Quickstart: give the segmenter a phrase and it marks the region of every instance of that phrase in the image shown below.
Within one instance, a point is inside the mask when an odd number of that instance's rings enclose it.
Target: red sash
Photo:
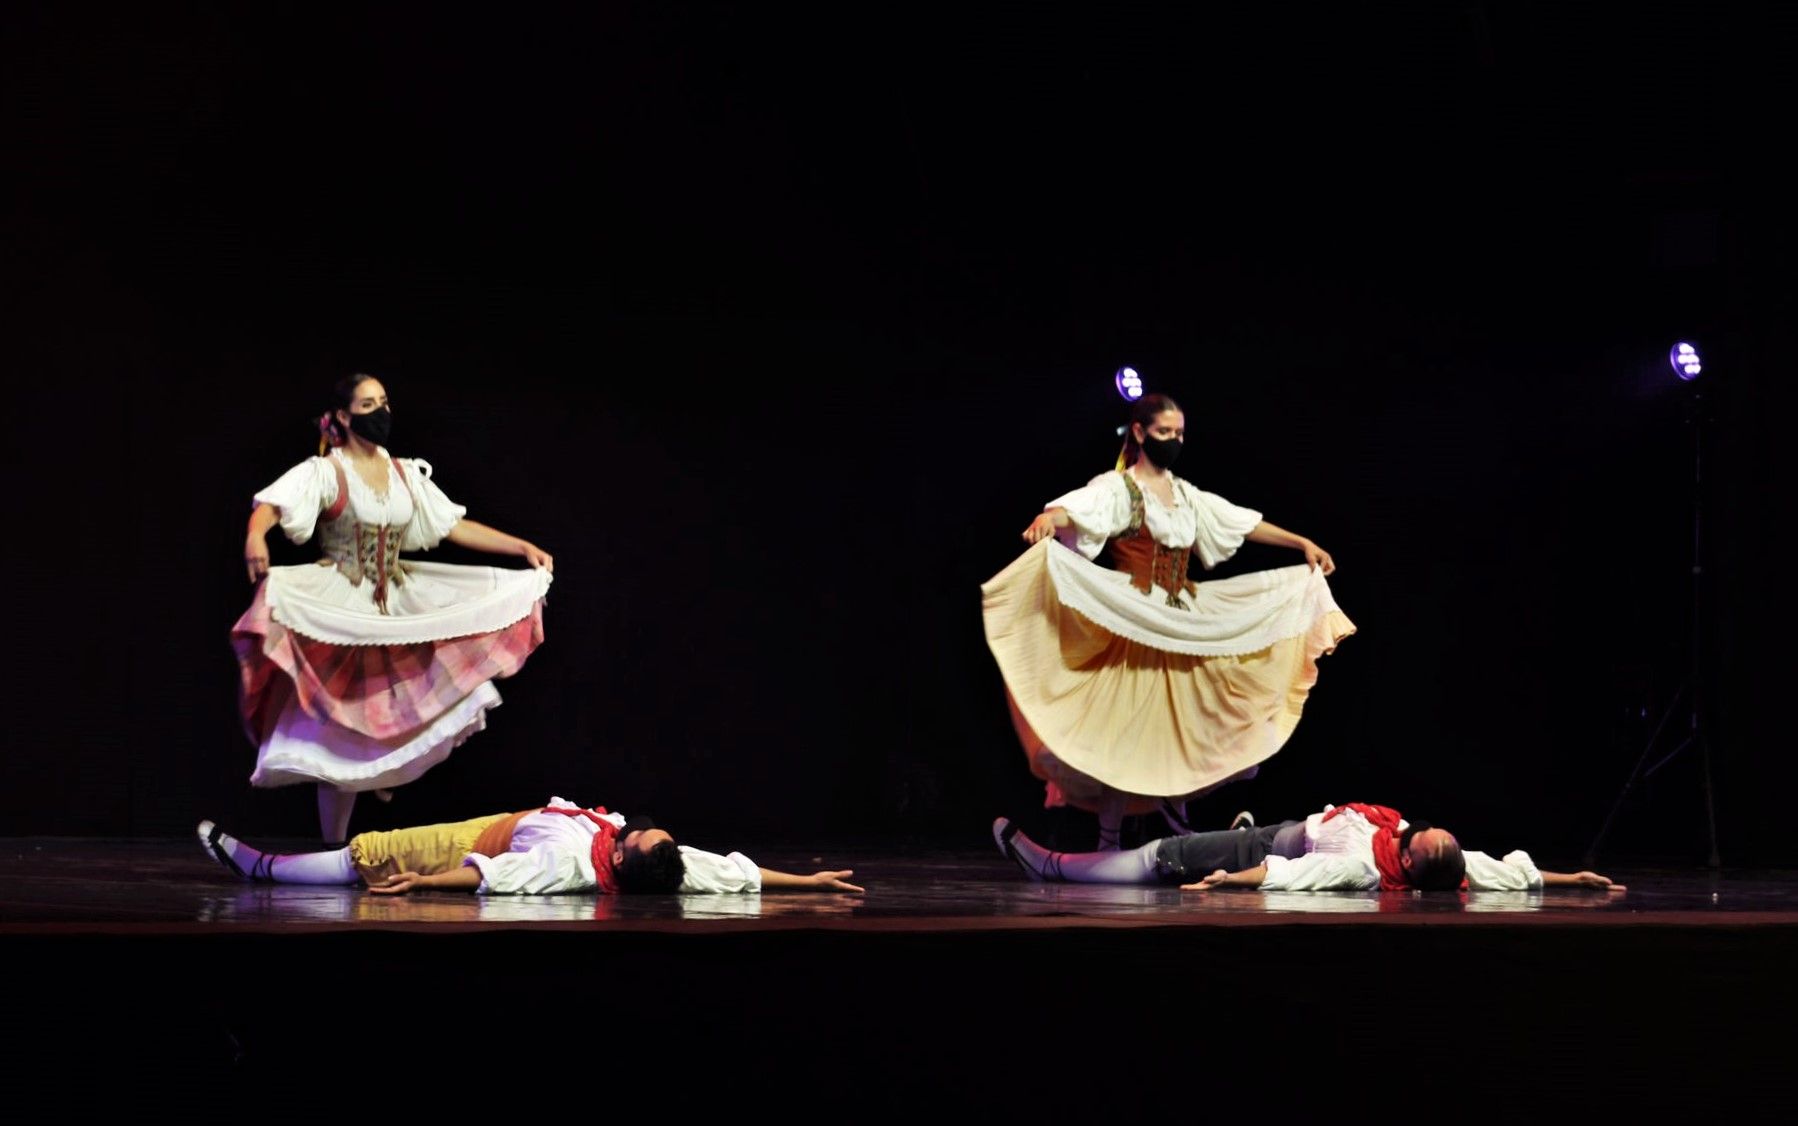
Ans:
[[[1399,825],[1403,819],[1397,811],[1389,807],[1364,803],[1349,803],[1336,806],[1323,816],[1325,822],[1344,811],[1352,809],[1360,814],[1377,829],[1372,838],[1374,859],[1381,876],[1381,890],[1402,890],[1410,887],[1399,854]]]
[[[592,842],[591,858],[600,891],[606,894],[619,894],[612,857],[613,849],[619,831],[602,815],[608,812],[603,806],[592,809],[576,809],[556,807],[545,807],[542,812],[578,817],[585,817],[593,821],[598,828]]]

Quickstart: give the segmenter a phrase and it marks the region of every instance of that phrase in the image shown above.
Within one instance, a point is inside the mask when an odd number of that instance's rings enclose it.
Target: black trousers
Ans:
[[[1243,829],[1211,831],[1161,839],[1156,850],[1157,876],[1164,884],[1193,882],[1218,870],[1234,872],[1257,867],[1270,855],[1294,858],[1304,855],[1304,821],[1287,821],[1276,824]]]

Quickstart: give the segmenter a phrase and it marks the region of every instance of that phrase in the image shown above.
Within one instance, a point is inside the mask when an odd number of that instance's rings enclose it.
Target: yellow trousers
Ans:
[[[357,834],[349,842],[352,860],[364,883],[373,884],[406,870],[428,875],[454,870],[470,852],[483,829],[512,815],[499,813],[463,821]]]

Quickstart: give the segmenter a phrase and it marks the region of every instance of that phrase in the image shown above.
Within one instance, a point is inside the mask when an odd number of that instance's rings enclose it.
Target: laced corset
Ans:
[[[320,564],[334,565],[357,587],[366,579],[374,582],[374,603],[381,613],[386,614],[388,588],[404,586],[406,569],[398,554],[405,530],[417,508],[417,499],[398,460],[387,459],[405,494],[406,505],[389,507],[386,497],[374,497],[378,507],[388,510],[388,523],[365,523],[354,505],[349,504],[350,486],[347,473],[340,458],[332,455],[330,461],[337,475],[337,499],[319,516],[319,543],[324,556]]]
[[[1108,541],[1103,552],[1106,565],[1129,574],[1135,588],[1148,595],[1156,585],[1167,591],[1166,604],[1179,609],[1189,609],[1179,598],[1187,585],[1187,571],[1192,547],[1167,547],[1153,537],[1144,520],[1144,497],[1138,484],[1128,472],[1121,472],[1131,503],[1130,521],[1126,529]]]

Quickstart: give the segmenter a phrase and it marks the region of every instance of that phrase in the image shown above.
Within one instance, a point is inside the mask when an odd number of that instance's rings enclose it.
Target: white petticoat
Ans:
[[[313,640],[344,646],[399,646],[479,636],[506,629],[532,613],[553,580],[549,571],[406,561],[404,585],[389,586],[387,615],[374,606],[372,578],[355,585],[332,565],[300,565],[272,568],[265,582],[269,615],[287,630]],[[262,788],[317,782],[350,791],[389,789],[415,780],[486,726],[486,713],[503,699],[490,679],[482,682],[421,729],[383,740],[307,713],[292,694],[283,704],[273,728],[260,745],[250,785]]]

